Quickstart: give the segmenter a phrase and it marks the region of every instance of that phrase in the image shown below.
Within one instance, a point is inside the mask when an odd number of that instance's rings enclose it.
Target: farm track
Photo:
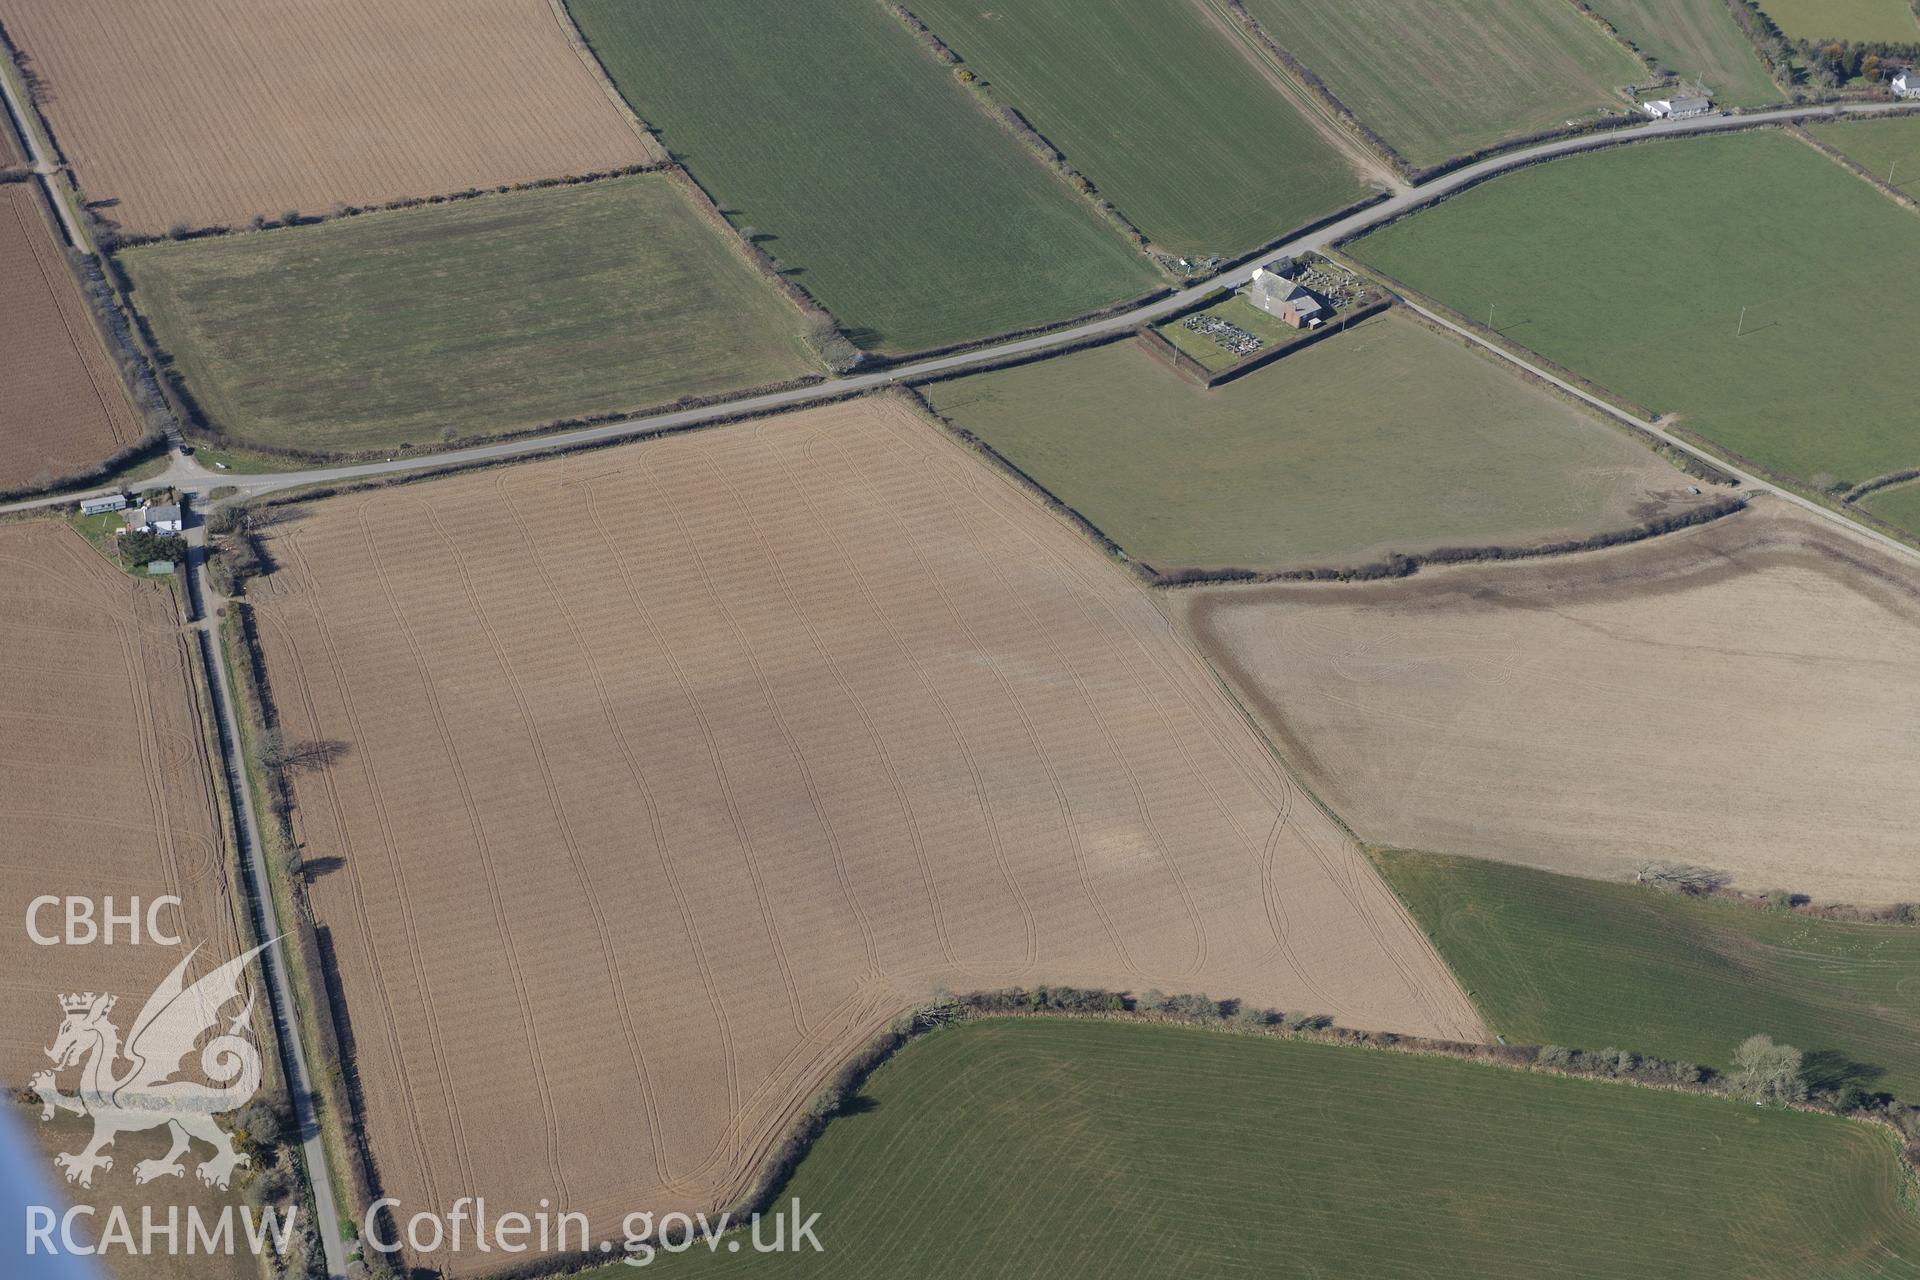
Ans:
[[[1123,572],[1098,561],[1073,532],[899,402],[869,401],[761,424],[297,508],[264,534],[283,568],[250,591],[276,699],[319,718],[297,731],[351,742],[341,762],[294,780],[296,832],[311,859],[345,861],[311,882],[315,914],[334,936],[347,1008],[359,1027],[392,1011],[396,1033],[359,1036],[369,1132],[386,1192],[415,1207],[460,1192],[585,1212],[602,1233],[633,1208],[714,1208],[740,1195],[805,1099],[888,1020],[936,989],[1050,982],[1212,992],[1382,1027],[1475,1035],[1473,1011],[1392,904],[1356,893],[1345,835],[1282,780],[1267,751]],[[420,1141],[405,1102],[376,1085],[440,1078],[466,1142]],[[425,920],[417,975],[359,958],[405,940],[415,913]],[[504,942],[444,955],[466,920],[493,921]],[[404,797],[368,785],[404,754],[419,759]],[[369,824],[391,832],[392,855],[348,835]],[[484,1029],[494,1046],[483,1058],[459,1048]],[[552,1126],[542,1094],[565,1108]]]

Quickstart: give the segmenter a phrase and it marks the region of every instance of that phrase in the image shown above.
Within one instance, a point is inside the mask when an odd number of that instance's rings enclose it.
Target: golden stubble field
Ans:
[[[1745,513],[1644,544],[1528,565],[1501,564],[1432,571],[1396,584],[1199,591],[1186,598],[1188,624],[1323,798],[1365,839],[1619,880],[1654,858],[1721,868],[1747,889],[1782,888],[1828,900],[1886,903],[1920,896],[1920,572],[1765,498]]]
[[[85,469],[134,442],[141,433],[116,369],[106,352],[32,183],[0,184],[0,281],[5,284],[0,312],[0,490],[43,484]]]
[[[1042,982],[1185,991],[1329,1013],[1349,1024],[1460,1037],[1479,1033],[1476,1013],[1357,849],[1288,779],[1203,665],[1126,573],[900,401],[868,400],[551,461],[294,506],[266,536],[276,571],[252,586],[272,696],[289,737],[345,744],[331,767],[296,779],[296,835],[318,868],[311,899],[337,960],[379,1180],[410,1211],[485,1194],[491,1212],[551,1201],[612,1232],[625,1210],[714,1207],[731,1199],[830,1070],[901,1010],[934,992]]]
[[[17,1089],[50,1064],[44,1054],[61,1024],[60,993],[105,990],[120,997],[113,1018],[125,1034],[145,999],[192,945],[205,944],[193,977],[236,953],[237,932],[192,655],[166,588],[133,579],[107,563],[81,536],[60,523],[0,524],[0,910],[0,1084]],[[184,902],[159,920],[184,938],[183,948],[130,944],[123,928],[113,945],[36,945],[25,928],[28,906],[39,895],[113,897],[118,910],[171,893]],[[117,1145],[109,1189],[131,1184],[132,1163],[165,1152],[165,1136],[151,1132],[127,1135]],[[42,933],[61,933],[62,911],[44,908],[36,920]],[[61,1086],[71,1094],[78,1076],[68,1071]]]
[[[290,207],[312,216],[337,201],[356,205],[612,169],[657,158],[657,152],[572,44],[573,33],[552,0],[295,0],[250,5],[201,0],[0,0],[0,21],[45,84],[41,106],[88,199],[115,202],[99,211],[131,232],[159,234],[173,224],[238,225],[257,213],[273,220]]]

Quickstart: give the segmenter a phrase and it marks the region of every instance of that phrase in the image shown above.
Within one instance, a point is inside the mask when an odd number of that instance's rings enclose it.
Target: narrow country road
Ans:
[[[1547,158],[1633,141],[1709,133],[1809,118],[1911,111],[1897,104],[1840,104],[1816,107],[1795,107],[1728,117],[1716,115],[1656,121],[1551,141],[1501,154],[1446,174],[1273,248],[1255,260],[1143,306],[1064,329],[787,390],[722,402],[717,404],[626,419],[591,427],[391,460],[271,473],[214,472],[176,451],[167,470],[131,488],[175,487],[205,495],[211,487],[231,486],[236,500],[308,485],[337,483],[489,462],[656,433],[738,415],[792,408],[897,384],[909,384],[1126,331],[1183,310],[1216,289],[1246,285],[1255,269],[1280,258],[1317,250],[1485,178]],[[77,501],[85,492],[0,505],[0,514]],[[1795,498],[1816,513],[1860,533],[1872,532],[1837,512]],[[1873,535],[1911,557],[1920,555],[1903,544]],[[1525,361],[1507,357],[1552,381],[1558,381]],[[118,485],[88,492],[118,492]]]
[[[186,534],[189,547],[186,580],[190,622],[202,662],[218,735],[223,779],[229,794],[239,854],[254,901],[256,930],[261,941],[275,940],[263,953],[273,1019],[313,1197],[313,1212],[330,1280],[344,1280],[347,1258],[323,1137],[314,1104],[315,1092],[298,1024],[286,954],[287,946],[272,895],[264,846],[247,777],[231,677],[219,627],[219,602],[206,567],[204,523],[197,518]]]

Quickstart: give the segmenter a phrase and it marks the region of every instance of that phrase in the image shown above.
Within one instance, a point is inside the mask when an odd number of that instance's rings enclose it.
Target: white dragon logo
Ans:
[[[168,1126],[173,1145],[164,1158],[138,1161],[134,1170],[136,1183],[185,1174],[181,1159],[196,1138],[214,1148],[214,1157],[196,1166],[199,1179],[210,1186],[227,1189],[234,1169],[248,1162],[213,1118],[243,1105],[259,1087],[263,1068],[259,1050],[245,1031],[253,1008],[253,995],[224,1031],[199,1048],[200,1067],[212,1084],[174,1078],[203,1035],[220,1021],[220,1008],[240,996],[240,973],[270,942],[225,963],[187,987],[182,977],[199,948],[195,946],[150,996],[132,1025],[123,1050],[118,1029],[108,1018],[116,997],[90,992],[59,997],[64,1017],[54,1045],[46,1051],[57,1067],[34,1074],[29,1083],[42,1102],[42,1121],[51,1120],[58,1109],[91,1116],[95,1123],[92,1140],[81,1153],[58,1153],[54,1162],[70,1183],[91,1187],[95,1169],[112,1169],[113,1158],[104,1152],[120,1133]],[[71,1096],[58,1092],[56,1073],[82,1063],[79,1092]],[[116,1075],[122,1057],[131,1065]]]

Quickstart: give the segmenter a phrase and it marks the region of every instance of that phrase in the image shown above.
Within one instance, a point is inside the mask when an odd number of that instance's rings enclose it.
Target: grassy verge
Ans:
[[[1735,1045],[1751,1034],[1766,1033],[1806,1051],[1813,1084],[1835,1089],[1849,1083],[1909,1099],[1920,1097],[1920,995],[1911,978],[1920,971],[1920,928],[1811,919],[1802,914],[1565,876],[1489,861],[1387,850],[1374,855],[1381,869],[1473,997],[1493,1030],[1516,1042],[1621,1047],[1725,1069]]]
[[[803,319],[666,175],[642,174],[282,228],[125,250],[118,259],[136,307],[209,425],[235,443],[327,451],[370,450],[530,429],[550,422],[764,385],[818,370],[806,347]]]
[[[1054,1019],[972,1021],[922,1038],[880,1068],[822,1136],[782,1194],[817,1214],[823,1253],[754,1254],[749,1241],[655,1261],[670,1273],[997,1276],[1300,1274],[1351,1277],[1565,1274],[1640,1271],[1666,1276],[1798,1277],[1914,1273],[1920,1223],[1902,1201],[1906,1177],[1885,1131],[1828,1116],[1742,1106],[1717,1098],[1500,1069],[1477,1063],[1159,1025]]]
[[[359,1233],[358,1216],[364,1201],[349,1170],[361,1167],[360,1145],[350,1137],[355,1128],[349,1107],[342,1061],[322,1048],[337,1044],[323,976],[315,971],[303,934],[311,929],[311,914],[299,899],[289,871],[287,834],[277,820],[258,747],[265,704],[256,678],[253,658],[242,636],[244,603],[229,601],[219,621],[217,643],[221,644],[230,678],[227,692],[234,710],[244,775],[260,830],[274,912],[290,939],[281,950],[289,965],[289,982],[302,1041],[308,1048],[308,1074],[317,1084],[312,1100],[327,1158],[330,1183],[349,1246]]]

